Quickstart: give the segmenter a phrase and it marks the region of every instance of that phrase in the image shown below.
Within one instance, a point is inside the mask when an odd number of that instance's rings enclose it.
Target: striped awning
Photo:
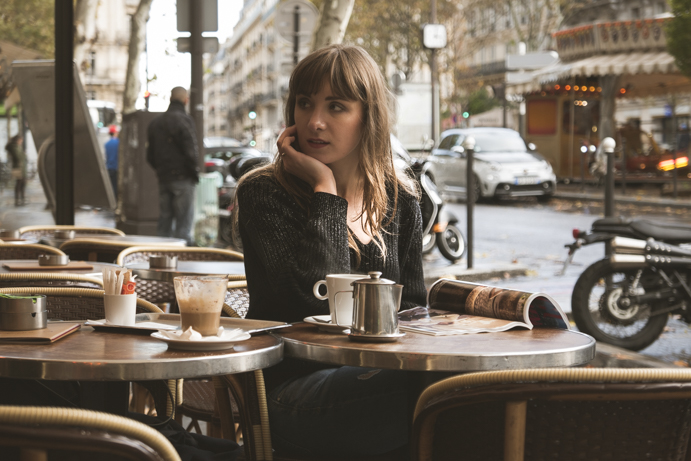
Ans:
[[[567,63],[559,62],[536,71],[531,74],[531,78],[507,87],[507,92],[513,94],[526,94],[541,90],[544,85],[578,76],[587,77],[609,75],[629,76],[651,74],[678,74],[679,72],[674,62],[674,58],[668,53],[664,51],[657,51],[653,52],[636,52],[593,56],[576,61]]]

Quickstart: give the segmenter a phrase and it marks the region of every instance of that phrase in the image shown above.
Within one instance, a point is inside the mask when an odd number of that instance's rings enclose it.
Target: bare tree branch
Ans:
[[[140,0],[138,7],[131,19],[131,24],[130,39],[128,49],[128,60],[126,78],[123,99],[123,114],[127,114],[136,110],[135,105],[141,86],[139,75],[139,60],[141,55],[144,50],[146,38],[146,23],[148,22],[151,5],[153,0]]]

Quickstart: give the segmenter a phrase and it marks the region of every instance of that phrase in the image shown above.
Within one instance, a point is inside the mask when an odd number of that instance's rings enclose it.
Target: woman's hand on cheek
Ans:
[[[337,191],[334,177],[330,168],[320,161],[298,151],[292,145],[295,141],[296,128],[293,126],[288,128],[282,133],[277,142],[279,153],[283,162],[284,167],[287,172],[296,176],[311,185],[315,192],[324,192],[336,195]]]

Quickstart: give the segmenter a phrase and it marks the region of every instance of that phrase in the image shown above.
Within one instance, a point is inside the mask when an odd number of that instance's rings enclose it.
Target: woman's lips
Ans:
[[[325,147],[329,145],[329,143],[324,141],[311,140],[307,140],[308,145],[312,148],[315,149],[319,149]]]

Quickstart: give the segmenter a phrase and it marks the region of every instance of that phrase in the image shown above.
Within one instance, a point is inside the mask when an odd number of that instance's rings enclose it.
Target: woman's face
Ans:
[[[358,162],[359,156],[359,146],[362,135],[362,125],[363,111],[362,102],[340,99],[333,95],[329,82],[325,82],[318,93],[310,95],[298,94],[296,99],[294,116],[299,150],[305,154],[318,160],[327,165],[333,165],[340,163]]]

